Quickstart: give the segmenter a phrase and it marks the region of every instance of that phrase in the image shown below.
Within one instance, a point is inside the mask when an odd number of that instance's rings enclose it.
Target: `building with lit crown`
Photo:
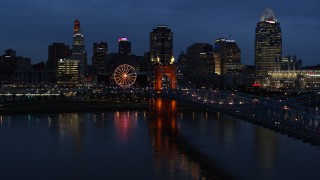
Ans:
[[[270,9],[266,9],[261,16],[256,28],[255,33],[255,59],[256,75],[258,78],[262,78],[268,75],[268,71],[280,70],[281,61],[282,53],[282,32],[280,27],[280,23],[277,20],[272,10]]]
[[[119,54],[122,55],[131,55],[131,42],[127,39],[129,38],[123,37],[119,38],[118,40]]]
[[[74,25],[74,31],[73,42],[72,51],[72,55],[71,59],[80,61],[79,62],[79,83],[84,82],[86,73],[87,63],[87,53],[85,49],[84,38],[83,34],[81,33],[80,22],[81,21],[75,20]]]

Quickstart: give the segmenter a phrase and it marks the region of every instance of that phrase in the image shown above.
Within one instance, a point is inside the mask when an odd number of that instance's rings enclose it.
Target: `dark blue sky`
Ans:
[[[104,41],[108,42],[110,52],[117,52],[117,39],[122,36],[127,36],[132,43],[132,50],[134,54],[140,55],[149,50],[149,32],[159,24],[164,24],[171,28],[174,34],[174,53],[176,58],[181,51],[185,51],[187,47],[196,42],[200,42],[213,44],[216,38],[229,36],[236,41],[242,52],[242,62],[246,64],[254,64],[254,44],[255,28],[261,14],[267,7],[272,9],[281,25],[283,36],[283,55],[290,55],[295,54],[303,60],[303,65],[314,65],[320,63],[319,53],[320,49],[320,19],[320,0],[270,0],[266,1],[252,0],[199,0],[195,1],[179,0],[90,0],[0,0],[0,23],[0,53],[3,53],[6,48],[12,48],[16,50],[18,55],[32,58],[32,62],[39,62],[47,59],[47,53],[48,45],[54,42],[63,42],[72,46],[73,26],[73,21],[79,18],[85,39],[89,65],[91,64],[92,48],[92,42]]]

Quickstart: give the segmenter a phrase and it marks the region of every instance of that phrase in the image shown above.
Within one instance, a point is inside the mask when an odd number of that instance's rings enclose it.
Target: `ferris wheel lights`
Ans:
[[[122,64],[115,69],[114,74],[114,79],[117,85],[121,86],[119,87],[124,87],[124,88],[132,86],[135,82],[137,77],[137,74],[134,68],[131,66],[127,64]]]

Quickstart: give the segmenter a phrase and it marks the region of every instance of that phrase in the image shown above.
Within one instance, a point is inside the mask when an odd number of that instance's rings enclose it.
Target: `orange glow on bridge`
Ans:
[[[176,90],[177,88],[177,78],[176,74],[177,68],[175,65],[157,65],[159,66],[155,66],[155,79],[154,86],[155,92],[160,93],[162,89],[162,77],[164,76],[168,76],[170,80],[170,89],[172,90]]]

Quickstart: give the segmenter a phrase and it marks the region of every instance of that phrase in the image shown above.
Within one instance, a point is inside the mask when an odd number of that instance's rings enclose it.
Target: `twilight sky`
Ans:
[[[86,48],[88,52],[88,63],[91,64],[92,48],[92,42],[104,41],[108,42],[109,52],[117,52],[117,38],[124,36],[128,37],[132,44],[132,52],[137,55],[141,55],[149,50],[149,32],[159,24],[164,24],[171,28],[174,34],[174,52],[176,60],[181,51],[185,51],[187,47],[197,42],[214,44],[216,38],[229,36],[236,41],[242,52],[242,64],[254,64],[254,47],[255,27],[263,11],[267,8],[272,9],[281,25],[283,36],[283,55],[296,55],[303,60],[303,65],[311,65],[320,64],[319,52],[320,48],[320,21],[319,0],[270,0],[266,1],[254,0],[199,0],[195,1],[189,0],[89,0],[0,0],[0,53],[3,54],[5,49],[12,48],[17,51],[17,55],[31,58],[33,63],[47,60],[48,46],[54,42],[63,42],[72,46],[73,24],[75,19],[80,20],[82,32],[85,36]]]

